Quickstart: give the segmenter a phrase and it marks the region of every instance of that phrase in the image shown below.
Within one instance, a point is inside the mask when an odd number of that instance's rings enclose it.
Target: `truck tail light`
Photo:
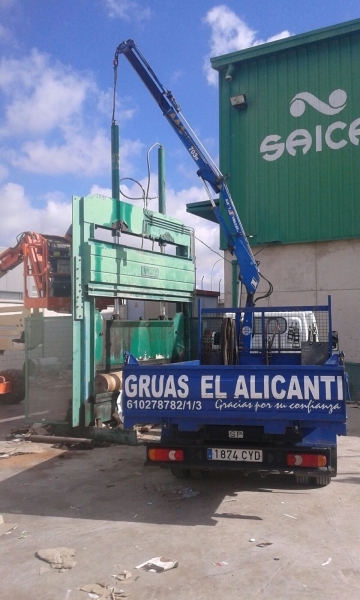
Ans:
[[[163,462],[178,462],[184,460],[184,455],[183,450],[174,449],[170,448],[150,448],[148,451],[148,458],[150,461]]]
[[[319,454],[287,454],[286,461],[288,466],[305,467],[325,467],[327,464],[327,460],[325,455]]]
[[[4,376],[0,376],[0,394],[4,394],[12,392],[13,390],[12,382],[11,381],[7,381]]]

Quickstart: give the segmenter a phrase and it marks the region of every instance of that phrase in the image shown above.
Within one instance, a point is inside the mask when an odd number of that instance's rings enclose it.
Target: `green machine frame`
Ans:
[[[169,216],[101,195],[92,195],[84,197],[73,196],[72,239],[73,326],[73,389],[72,426],[90,425],[94,418],[94,380],[98,364],[102,372],[107,372],[119,365],[112,365],[108,360],[104,361],[100,358],[112,354],[106,346],[111,343],[103,331],[103,324],[99,312],[95,307],[97,298],[154,300],[176,302],[178,312],[184,316],[184,359],[189,357],[190,345],[189,322],[195,287],[194,238],[193,230],[180,221]],[[165,320],[126,322],[115,318],[112,323],[119,333],[131,326],[138,337],[142,330],[157,327],[169,331],[169,322]],[[152,241],[151,251],[122,244],[129,235]],[[99,240],[96,236],[97,229],[113,232],[113,242]],[[176,248],[173,254],[164,253],[167,245]],[[180,320],[174,318],[175,329]],[[122,345],[121,349],[129,349]],[[159,251],[154,249],[159,246]]]

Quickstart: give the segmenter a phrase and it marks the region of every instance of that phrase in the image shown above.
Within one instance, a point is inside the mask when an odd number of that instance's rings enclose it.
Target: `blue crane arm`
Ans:
[[[257,288],[260,276],[257,265],[226,183],[226,178],[219,170],[205,151],[181,113],[181,109],[171,92],[164,87],[138,48],[134,41],[130,39],[121,43],[116,49],[114,61],[115,70],[118,64],[118,57],[121,53],[126,57],[159,106],[165,117],[183,144],[198,167],[197,174],[202,180],[208,193],[215,215],[226,237],[228,249],[235,256],[240,270],[240,278],[247,291],[247,297],[246,306],[254,306],[253,296]],[[215,202],[209,190],[209,185],[216,194],[220,194],[220,199],[225,212],[228,216],[228,225]]]

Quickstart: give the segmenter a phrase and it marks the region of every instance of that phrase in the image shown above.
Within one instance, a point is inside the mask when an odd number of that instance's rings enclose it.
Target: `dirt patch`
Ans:
[[[39,454],[25,454],[13,456],[6,459],[1,459],[1,470],[15,470],[19,469],[21,470],[32,467],[36,465],[44,462],[67,452],[64,450],[54,448],[50,448]]]

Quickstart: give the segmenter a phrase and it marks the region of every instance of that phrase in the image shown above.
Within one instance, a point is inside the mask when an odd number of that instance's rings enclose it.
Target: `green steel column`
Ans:
[[[160,145],[158,149],[158,183],[159,205],[159,213],[166,214],[166,202],[165,179],[165,155],[163,146]]]
[[[120,181],[119,172],[119,128],[115,121],[111,124],[111,162],[112,184],[112,197],[118,201],[120,197],[119,186]]]
[[[84,316],[83,289],[83,269],[81,252],[82,242],[82,238],[81,234],[82,230],[81,224],[83,220],[83,198],[74,196],[72,200],[72,267],[71,271],[72,275],[72,307],[73,329],[73,368],[72,372],[73,386],[72,413],[72,427],[80,426],[81,416],[81,409],[83,400],[82,391],[83,347],[83,320]]]
[[[237,307],[238,299],[237,287],[238,285],[238,264],[236,260],[232,260],[234,261],[231,261],[232,267],[232,307]]]
[[[117,223],[121,221],[120,187],[119,158],[119,127],[114,120],[111,126],[111,158],[112,192],[112,196],[116,201],[117,199],[116,218]],[[119,315],[120,307],[120,302],[119,298],[114,298],[114,316]],[[112,234],[116,243],[120,242],[119,233],[119,229],[113,229]]]
[[[166,205],[165,182],[165,161],[164,150],[163,146],[159,145],[158,150],[158,197],[159,195],[158,207],[159,213],[166,215]],[[160,301],[160,317],[166,319],[166,306],[164,301]],[[165,244],[160,243],[160,249],[163,254],[165,250]]]

